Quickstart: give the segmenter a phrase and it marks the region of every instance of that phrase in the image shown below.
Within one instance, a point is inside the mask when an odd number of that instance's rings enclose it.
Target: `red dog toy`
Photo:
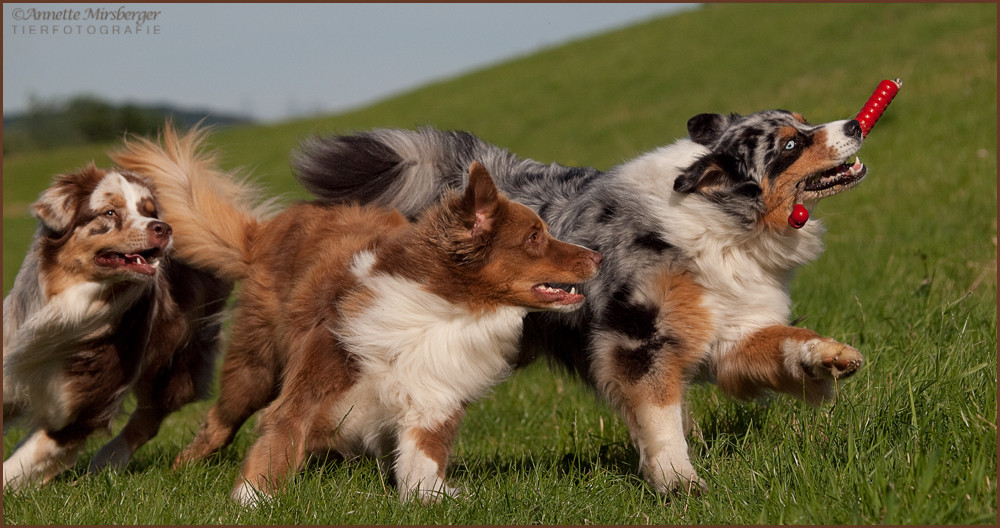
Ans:
[[[871,129],[881,116],[889,104],[899,91],[902,85],[902,81],[898,78],[894,80],[883,80],[879,85],[855,118],[861,126],[863,137],[866,137]]]
[[[897,78],[893,80],[883,80],[876,89],[855,118],[861,126],[863,138],[867,136],[871,129],[881,116],[892,100],[898,94],[903,82]],[[796,203],[788,219],[788,224],[797,230],[805,225],[809,217],[809,211],[800,203]]]

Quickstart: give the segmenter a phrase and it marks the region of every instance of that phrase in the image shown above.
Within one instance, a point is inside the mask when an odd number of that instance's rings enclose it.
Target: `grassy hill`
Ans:
[[[246,427],[234,446],[209,463],[173,474],[168,460],[190,439],[207,406],[199,403],[176,415],[124,473],[75,480],[70,475],[47,489],[4,498],[5,521],[15,523],[558,523],[563,524],[730,523],[997,523],[996,458],[997,9],[995,4],[732,4],[709,6],[558,47],[443,81],[355,111],[274,125],[222,129],[214,138],[228,167],[248,167],[276,193],[304,197],[289,174],[288,154],[304,136],[388,126],[462,128],[538,161],[608,167],[684,135],[687,117],[709,111],[746,113],[767,108],[796,110],[815,123],[852,117],[882,78],[902,77],[905,85],[859,154],[870,168],[868,181],[852,192],[827,200],[814,213],[829,226],[826,255],[801,271],[793,284],[794,316],[807,316],[804,325],[859,347],[869,360],[861,373],[841,388],[837,405],[819,411],[783,398],[761,403],[732,402],[710,387],[695,387],[690,399],[703,436],[691,441],[694,463],[711,488],[707,494],[666,505],[636,477],[636,456],[622,422],[571,379],[537,365],[497,388],[494,395],[471,407],[456,448],[451,474],[472,496],[429,508],[398,504],[370,461],[317,464],[277,504],[246,513],[225,500],[252,432]],[[26,208],[55,174],[103,157],[108,146],[4,157],[3,166],[4,290],[8,290],[29,242],[33,225]],[[20,436],[16,430],[4,440],[5,457]],[[82,471],[98,442],[94,442],[75,470]]]

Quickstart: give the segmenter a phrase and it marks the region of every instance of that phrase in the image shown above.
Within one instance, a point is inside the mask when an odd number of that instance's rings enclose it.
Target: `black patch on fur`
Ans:
[[[718,206],[722,211],[735,219],[745,227],[750,228],[764,212],[764,205],[761,199],[762,191],[759,185],[752,182],[748,182],[730,189],[726,192],[719,192],[707,193],[706,197]]]
[[[687,168],[674,182],[674,190],[683,193],[699,192],[707,188],[724,188],[752,180],[741,168],[740,161],[736,155],[724,152],[713,152],[702,157]]]
[[[519,368],[531,363],[540,355],[545,355],[552,365],[563,367],[591,383],[595,382],[590,372],[585,329],[571,324],[558,314],[549,312],[532,312],[525,317],[521,342],[521,350],[514,367]]]
[[[770,162],[765,158],[767,169],[766,173],[769,180],[775,180],[800,158],[802,153],[814,143],[812,135],[798,134],[794,139],[796,142],[796,147],[791,150],[785,150],[785,144],[776,145],[774,148],[777,152]]]
[[[634,383],[649,373],[654,363],[655,353],[659,347],[654,348],[653,343],[648,343],[636,348],[631,349],[619,346],[614,350],[615,362],[618,372],[624,375],[627,381]]]
[[[631,293],[631,287],[627,284],[623,284],[612,296],[611,300],[606,308],[600,324],[604,329],[615,332],[627,337],[638,340],[650,340],[657,334],[656,321],[659,314],[659,307],[635,304],[630,301]]]
[[[634,383],[650,373],[654,368],[657,362],[657,358],[669,353],[670,350],[678,350],[682,348],[683,344],[679,338],[668,332],[658,334],[654,337],[644,341],[638,346],[634,347],[618,346],[614,351],[616,364],[619,372],[625,375],[627,381]]]
[[[635,245],[642,248],[647,249],[659,254],[664,252],[673,248],[674,246],[661,238],[657,233],[649,232],[636,237],[634,241]]]
[[[602,207],[601,212],[596,221],[599,223],[605,224],[610,222],[617,216],[618,212],[618,208],[616,204],[609,202],[605,202]]]

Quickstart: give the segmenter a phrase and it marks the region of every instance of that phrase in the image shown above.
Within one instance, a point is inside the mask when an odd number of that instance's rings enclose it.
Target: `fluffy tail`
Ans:
[[[205,130],[194,129],[181,137],[169,123],[162,133],[162,144],[143,138],[127,139],[123,148],[110,154],[112,161],[122,168],[150,179],[154,186],[161,219],[172,226],[174,234],[174,256],[194,266],[211,271],[225,279],[235,281],[246,277],[251,260],[250,244],[262,222],[273,211],[273,202],[260,202],[257,190],[243,179],[238,179],[221,171],[216,164],[214,154],[203,152],[202,145],[207,134]]]
[[[465,185],[470,164],[475,160],[484,164],[502,189],[504,176],[511,174],[509,168],[520,161],[505,150],[487,143],[468,133],[423,128],[419,130],[379,129],[348,136],[313,137],[305,140],[293,156],[292,165],[298,181],[308,190],[322,200],[333,202],[357,201],[395,208],[412,218],[422,209],[437,202],[447,189],[460,189]]]

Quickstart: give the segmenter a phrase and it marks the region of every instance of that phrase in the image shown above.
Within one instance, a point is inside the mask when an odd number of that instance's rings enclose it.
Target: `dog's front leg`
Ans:
[[[403,425],[398,436],[397,456],[394,470],[398,491],[403,502],[415,497],[424,504],[436,503],[445,495],[455,497],[461,490],[448,487],[445,482],[446,467],[459,424],[464,415],[464,409],[458,409],[452,413],[450,417],[431,427],[413,424]]]
[[[640,455],[640,469],[647,482],[660,493],[679,491],[700,491],[705,487],[690,461],[686,439],[684,396],[697,367],[707,354],[714,334],[709,313],[702,305],[703,290],[687,272],[666,267],[633,286],[622,286],[614,295],[591,340],[593,364],[592,374],[597,386],[624,417],[632,439]]]
[[[598,385],[624,418],[632,440],[640,456],[640,470],[645,480],[660,494],[678,492],[700,492],[706,487],[691,463],[686,440],[686,411],[683,399],[688,383],[687,369],[683,362],[671,361],[672,352],[661,348],[653,352],[628,347],[624,342],[612,353],[598,355],[606,362],[600,362],[596,375]],[[652,362],[639,370],[639,362],[645,365],[647,361]],[[656,357],[645,357],[653,353]]]
[[[751,398],[757,396],[766,389],[781,392],[798,397],[814,405],[833,397],[834,381],[850,377],[862,366],[864,358],[855,348],[821,336],[811,330],[795,327],[776,325],[761,329],[743,339],[718,360],[716,377],[719,387],[728,394],[741,398]]]
[[[640,456],[640,470],[645,480],[660,494],[679,492],[700,492],[706,487],[691,463],[686,440],[686,411],[683,399],[688,383],[687,365],[670,350],[661,348],[654,352],[631,349],[621,342],[614,354],[605,354],[601,357],[615,364],[610,368],[598,369],[597,383],[624,418],[632,440]],[[640,372],[637,368],[639,363],[645,364],[648,359],[651,363]],[[653,358],[644,356],[653,353]]]
[[[128,464],[136,450],[143,445],[157,433],[163,420],[167,414],[167,410],[154,406],[143,406],[141,402],[129,419],[126,425],[118,435],[102,447],[94,456],[90,463],[88,471],[92,473],[108,467],[118,470],[124,469]]]
[[[47,431],[40,429],[35,431],[17,446],[14,452],[3,464],[4,488],[12,490],[21,489],[34,484],[45,484],[75,463],[80,448],[87,435],[76,434],[66,439],[55,437]]]

